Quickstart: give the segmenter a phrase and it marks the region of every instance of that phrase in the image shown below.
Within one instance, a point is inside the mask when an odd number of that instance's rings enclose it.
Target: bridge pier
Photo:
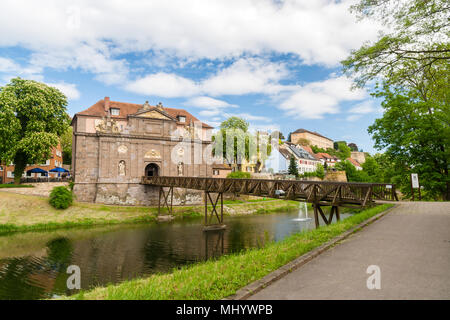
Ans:
[[[212,195],[211,197],[211,192],[205,191],[204,197],[205,199],[205,212],[204,231],[225,229],[227,227],[223,223],[223,193],[221,192],[217,193],[217,196],[214,201]],[[208,201],[212,207],[208,217]],[[219,199],[220,201],[220,215],[217,210]],[[214,219],[218,222],[212,223]]]
[[[313,203],[312,205],[314,209],[314,213],[315,225],[317,229],[320,225],[319,218],[319,214],[323,220],[326,224],[327,225],[331,224],[334,215],[336,215],[336,220],[340,222],[340,211],[339,206],[331,206],[331,209],[329,217],[327,218],[322,209],[321,205],[317,203]]]
[[[169,187],[169,189],[166,194],[163,186],[160,186],[159,191],[158,211],[158,215],[162,214],[161,213],[161,204],[164,208],[165,206],[168,210],[168,214],[170,214],[170,216],[173,212],[173,205],[172,207],[173,201],[173,187]],[[170,195],[170,206],[168,202],[168,201]],[[163,200],[163,203],[160,201]]]

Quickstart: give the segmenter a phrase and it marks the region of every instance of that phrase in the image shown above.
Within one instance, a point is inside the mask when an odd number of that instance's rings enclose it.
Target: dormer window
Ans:
[[[186,121],[186,117],[184,116],[178,116],[178,121],[182,123],[185,123]]]
[[[111,115],[114,116],[119,116],[120,114],[120,109],[118,108],[111,108],[110,111],[111,111]]]

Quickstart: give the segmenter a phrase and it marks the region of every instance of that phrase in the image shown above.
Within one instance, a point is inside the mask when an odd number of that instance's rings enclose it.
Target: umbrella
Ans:
[[[48,171],[51,172],[69,172],[68,170],[60,167],[56,167],[50,170]]]
[[[43,173],[47,174],[48,172],[40,168],[34,168],[29,170],[28,169],[27,173]]]

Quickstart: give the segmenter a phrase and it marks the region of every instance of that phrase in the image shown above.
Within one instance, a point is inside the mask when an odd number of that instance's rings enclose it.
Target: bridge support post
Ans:
[[[161,213],[161,206],[166,207],[168,210],[168,214],[170,214],[170,216],[173,212],[173,208],[172,203],[173,205],[173,187],[169,187],[169,189],[166,194],[163,186],[160,186],[159,191],[158,211],[158,215],[162,214]],[[168,200],[169,198],[170,195],[170,206]],[[162,202],[161,200],[163,200],[163,204]]]
[[[340,211],[338,206],[331,206],[330,214],[328,218],[327,218],[320,205],[316,203],[313,203],[315,224],[315,225],[317,229],[320,225],[319,220],[319,214],[324,222],[328,225],[332,223],[333,215],[336,215],[336,220],[340,222]]]
[[[211,196],[211,192],[205,191],[204,198],[205,196],[205,222],[204,231],[215,230],[225,229],[226,226],[223,223],[223,193],[221,192],[217,193],[217,195],[215,199]],[[208,213],[208,201],[212,207],[209,216]],[[220,215],[218,209],[218,205],[220,199]],[[214,219],[217,223],[212,223]]]

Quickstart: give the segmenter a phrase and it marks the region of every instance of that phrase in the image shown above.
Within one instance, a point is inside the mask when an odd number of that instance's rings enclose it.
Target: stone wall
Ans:
[[[347,182],[346,172],[344,171],[327,171],[327,172],[324,178],[324,181],[345,182]]]
[[[157,206],[159,197],[159,187],[155,187],[146,185],[142,185],[138,183],[76,183],[74,186],[74,192],[77,201],[86,202],[103,203],[113,205],[125,205],[148,206]],[[173,205],[195,205],[203,203],[203,191],[180,188],[174,188]],[[166,193],[169,188],[165,188]]]

